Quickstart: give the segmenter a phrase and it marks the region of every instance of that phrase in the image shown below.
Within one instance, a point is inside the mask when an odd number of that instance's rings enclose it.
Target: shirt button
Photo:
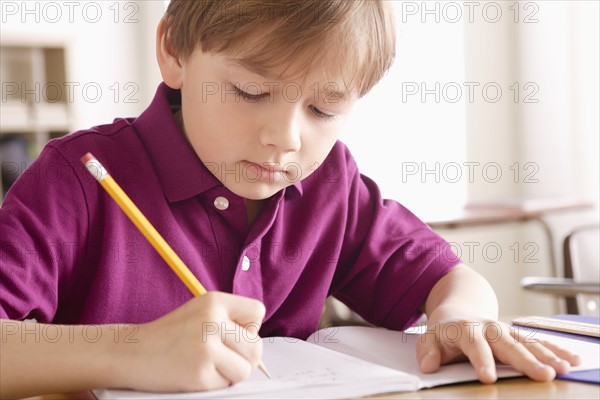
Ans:
[[[214,205],[217,209],[222,210],[226,210],[229,206],[229,202],[225,197],[219,196],[214,201]]]
[[[242,262],[242,271],[247,271],[250,267],[250,259],[246,256],[244,256]]]

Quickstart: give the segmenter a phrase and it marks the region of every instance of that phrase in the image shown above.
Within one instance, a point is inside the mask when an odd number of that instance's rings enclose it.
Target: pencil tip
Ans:
[[[271,375],[270,375],[262,361],[261,361],[258,366],[258,367],[267,377],[270,381],[272,379]]]

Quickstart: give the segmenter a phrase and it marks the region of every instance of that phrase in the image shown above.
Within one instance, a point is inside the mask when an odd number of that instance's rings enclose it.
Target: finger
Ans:
[[[497,380],[497,376],[494,357],[492,350],[482,330],[480,329],[474,329],[467,335],[461,335],[460,348],[467,357],[475,369],[478,379],[483,383],[492,383]]]
[[[266,312],[264,304],[258,300],[242,296],[219,292],[221,304],[225,307],[231,320],[234,321],[250,330],[255,329],[258,331]]]
[[[242,381],[248,378],[252,370],[252,366],[250,362],[243,357],[238,353],[227,346],[220,346],[219,351],[217,352],[215,365],[216,369],[223,378],[227,380],[228,384],[234,384]]]
[[[262,355],[262,341],[257,333],[249,331],[235,322],[231,321],[223,324],[223,328],[221,330],[221,340],[225,345],[228,348],[246,360],[252,366],[256,367],[261,359]]]
[[[518,371],[523,373],[532,379],[539,381],[548,381],[553,380],[556,374],[554,369],[549,366],[544,364],[537,360],[535,356],[520,342],[514,338],[507,332],[503,332],[498,339],[491,341],[490,345],[495,356],[502,362],[510,365]]]
[[[435,372],[440,368],[441,362],[441,351],[439,341],[434,333],[427,333],[422,335],[417,343],[416,350],[418,363],[422,372],[427,373],[431,373]]]
[[[567,361],[571,366],[577,366],[581,364],[582,360],[580,355],[572,353],[572,352],[559,346],[552,342],[544,340],[542,340],[541,343],[555,354],[562,359]]]
[[[570,369],[569,362],[561,358],[545,344],[541,342],[535,342],[525,341],[523,344],[539,361],[554,368],[557,373],[562,374],[567,373]]]
[[[217,389],[225,388],[231,385],[231,381],[218,371],[215,365],[211,365],[210,367],[204,368],[199,372],[199,376],[197,378],[198,385],[194,387],[194,391],[214,390]]]
[[[554,368],[557,373],[562,374],[569,372],[570,368],[570,365],[577,365],[581,362],[581,358],[577,355],[549,341],[543,339],[541,340],[531,337],[518,330],[511,330],[509,333],[519,341],[541,362]]]

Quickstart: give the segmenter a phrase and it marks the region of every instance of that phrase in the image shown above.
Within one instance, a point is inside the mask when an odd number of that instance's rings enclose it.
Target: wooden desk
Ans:
[[[404,393],[376,396],[371,397],[377,399],[381,398],[398,399],[463,399],[467,398],[486,399],[516,398],[523,399],[592,399],[596,400],[600,398],[600,385],[596,385],[583,383],[559,380],[544,383],[531,381],[525,378],[502,379],[495,384],[487,385],[476,383],[459,384],[427,389],[416,392]],[[96,398],[89,392],[75,393],[34,397],[27,400],[91,400]]]
[[[600,385],[596,385],[562,380],[557,380],[550,382],[537,382],[524,378],[511,378],[501,380],[491,385],[476,383],[459,384],[433,388],[409,393],[404,393],[386,396],[377,396],[373,398],[414,399],[468,399],[472,398],[479,399],[504,399],[508,398],[529,399],[600,399]]]

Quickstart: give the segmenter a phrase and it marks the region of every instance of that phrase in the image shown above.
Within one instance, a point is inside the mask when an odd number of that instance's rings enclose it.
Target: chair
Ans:
[[[567,311],[570,314],[591,315],[598,316],[600,312],[600,225],[578,227],[566,236],[563,242],[564,270],[564,278],[542,277],[525,277],[520,284],[526,289],[561,296],[566,299]]]

